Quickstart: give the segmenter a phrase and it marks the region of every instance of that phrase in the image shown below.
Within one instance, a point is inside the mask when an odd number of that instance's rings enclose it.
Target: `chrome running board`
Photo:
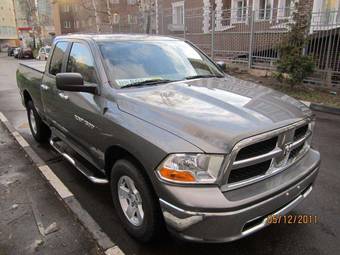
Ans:
[[[86,167],[78,160],[68,154],[65,149],[61,146],[60,147],[60,143],[64,143],[59,138],[55,137],[50,140],[50,145],[68,161],[80,172],[93,183],[98,184],[108,184],[108,180],[106,178],[102,178],[96,177],[92,171]]]

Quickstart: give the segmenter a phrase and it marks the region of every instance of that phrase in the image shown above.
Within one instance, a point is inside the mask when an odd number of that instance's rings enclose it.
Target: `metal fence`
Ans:
[[[286,36],[292,22],[292,14],[293,10],[289,8],[275,9],[252,10],[249,8],[243,8],[222,10],[218,11],[210,9],[198,8],[184,10],[184,17],[182,20],[174,17],[173,8],[161,10],[158,16],[158,26],[157,33],[164,35],[168,35],[185,38],[198,46],[215,60],[222,60],[228,63],[247,65],[250,68],[255,68],[275,70],[277,61],[279,58],[279,47],[283,40]],[[324,86],[336,86],[340,89],[340,12],[333,12],[319,12],[310,14],[310,25],[306,48],[304,49],[304,53],[312,56],[315,62],[316,69],[313,75],[305,81]]]
[[[271,70],[275,70],[277,61],[279,57],[279,47],[289,31],[293,21],[292,16],[294,9],[290,8],[270,8],[259,10],[253,10],[247,7],[233,9],[217,10],[202,8],[183,8],[183,13],[174,14],[173,8],[162,8],[151,18],[156,26],[154,33],[171,36],[182,37],[192,42],[215,60],[222,60],[230,64],[243,65],[252,68]],[[310,26],[304,54],[312,56],[315,62],[315,73],[305,81],[322,86],[333,86],[340,89],[340,11],[309,13]],[[145,20],[141,17],[131,20],[122,16],[117,24],[101,24],[101,31],[112,33],[145,33]]]

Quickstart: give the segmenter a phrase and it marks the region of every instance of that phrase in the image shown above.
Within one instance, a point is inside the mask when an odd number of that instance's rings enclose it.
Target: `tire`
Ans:
[[[51,136],[51,131],[49,127],[43,122],[34,106],[33,102],[30,100],[27,104],[27,113],[29,125],[32,134],[35,140],[40,143],[44,143],[48,142]]]
[[[137,167],[132,161],[125,159],[121,159],[116,162],[112,168],[110,182],[112,198],[117,213],[124,227],[129,234],[136,239],[142,242],[150,242],[159,238],[165,230],[159,203],[150,185],[141,172],[142,170]],[[134,217],[136,222],[133,222],[133,218],[129,220],[127,214],[127,210],[123,210],[124,203],[124,198],[118,193],[126,194],[126,192],[118,192],[119,187],[128,179],[132,180],[137,192],[135,192],[135,201],[132,197],[132,207],[137,202],[141,207],[144,214],[142,221],[138,221],[138,216]],[[123,201],[123,202],[120,201],[120,197]],[[125,205],[129,205],[126,202]]]

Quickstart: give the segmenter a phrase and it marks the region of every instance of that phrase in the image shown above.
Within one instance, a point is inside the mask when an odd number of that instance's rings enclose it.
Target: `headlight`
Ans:
[[[315,119],[313,119],[309,124],[309,130],[313,133],[315,125]]]
[[[181,183],[199,183],[203,184],[210,183],[214,183],[217,178],[223,162],[224,156],[220,155],[193,154],[171,154],[161,163],[157,170],[158,176],[162,179],[170,182]]]
[[[310,136],[307,138],[306,143],[309,149],[310,145],[311,147],[312,138],[314,130],[315,125],[315,121],[313,118],[311,122],[309,122],[308,127],[309,132],[311,132]]]

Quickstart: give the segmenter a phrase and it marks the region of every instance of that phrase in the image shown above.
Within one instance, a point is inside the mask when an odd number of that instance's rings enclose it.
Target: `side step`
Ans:
[[[77,160],[75,156],[70,156],[73,154],[68,151],[69,150],[70,150],[59,138],[55,137],[50,140],[50,145],[67,160],[78,170],[93,183],[98,184],[108,184],[108,180],[104,177],[98,177],[93,173],[97,170],[91,170],[78,160]],[[93,168],[95,167],[90,167]]]

